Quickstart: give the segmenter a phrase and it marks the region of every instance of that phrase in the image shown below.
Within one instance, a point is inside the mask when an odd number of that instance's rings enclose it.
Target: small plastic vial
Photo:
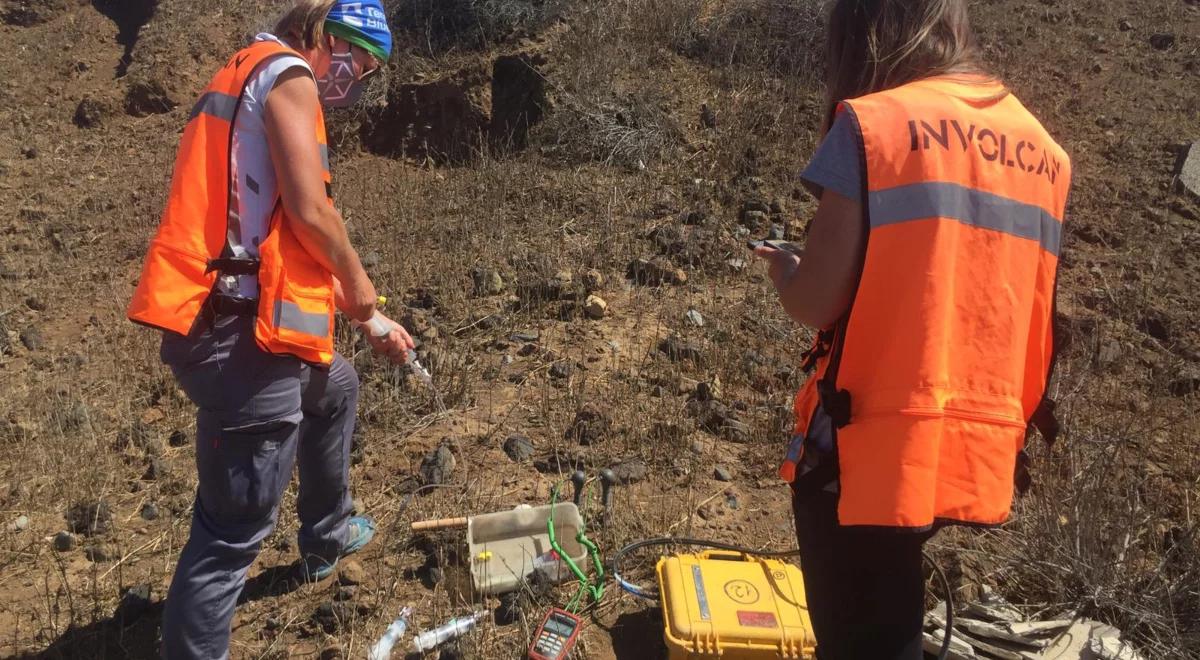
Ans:
[[[411,615],[411,608],[405,607],[400,612],[399,616],[387,629],[383,635],[368,653],[368,660],[389,660],[392,650],[397,641],[403,637],[407,630],[408,624],[408,619]]]

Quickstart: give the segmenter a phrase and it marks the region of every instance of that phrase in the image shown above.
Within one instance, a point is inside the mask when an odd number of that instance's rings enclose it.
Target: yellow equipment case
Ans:
[[[796,566],[780,561],[724,551],[707,551],[702,553],[666,556],[659,560],[656,569],[664,621],[664,634],[670,660],[703,660],[719,658],[726,660],[810,660],[815,658],[815,642],[807,609],[802,574]]]

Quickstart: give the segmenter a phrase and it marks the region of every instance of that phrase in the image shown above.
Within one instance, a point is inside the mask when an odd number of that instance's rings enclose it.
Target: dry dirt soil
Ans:
[[[474,608],[463,586],[461,533],[413,536],[409,521],[544,503],[562,475],[616,466],[629,482],[616,488],[607,525],[590,506],[594,537],[606,552],[650,535],[690,535],[777,549],[794,545],[786,487],[774,477],[809,334],[786,320],[742,243],[773,228],[797,240],[814,207],[796,177],[815,145],[821,102],[821,7],[802,0],[408,0],[390,3],[399,51],[363,109],[332,114],[336,200],[388,307],[417,337],[447,410],[406,373],[373,360],[348,327],[339,327],[340,346],[360,371],[363,392],[351,474],[359,507],[379,520],[379,537],[340,578],[298,587],[286,575],[295,554],[294,488],[256,565],[234,623],[233,657],[361,657],[402,605],[413,605],[418,629]],[[8,0],[0,3],[0,584],[0,657],[153,658],[163,598],[188,527],[194,487],[192,407],[157,360],[157,333],[128,323],[122,314],[164,201],[178,138],[197,92],[228,55],[279,12],[281,3],[222,0]],[[1148,658],[1200,657],[1200,422],[1200,204],[1174,181],[1180,159],[1200,136],[1200,7],[1192,0],[977,0],[971,6],[988,63],[1062,142],[1074,160],[1076,174],[1063,254],[1058,325],[1063,348],[1055,384],[1066,433],[1053,449],[1033,443],[1036,484],[1005,527],[985,533],[943,532],[930,545],[962,601],[992,586],[1036,617],[1080,613],[1118,625]],[[579,657],[649,659],[662,651],[659,611],[614,589],[588,615]],[[518,658],[543,608],[571,596],[566,588],[525,598],[515,624],[488,622],[440,657]],[[652,555],[630,562],[633,579],[652,579]],[[412,498],[405,496],[430,476],[450,484]],[[439,476],[420,468],[442,446]]]

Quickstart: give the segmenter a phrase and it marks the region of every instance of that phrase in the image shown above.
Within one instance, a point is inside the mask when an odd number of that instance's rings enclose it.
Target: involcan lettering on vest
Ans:
[[[965,151],[974,146],[985,160],[1039,176],[1045,176],[1052,185],[1061,173],[1062,164],[1037,145],[1029,141],[1015,139],[986,127],[979,127],[972,123],[965,127],[956,119],[925,120],[909,119],[908,124],[912,151],[959,148]]]

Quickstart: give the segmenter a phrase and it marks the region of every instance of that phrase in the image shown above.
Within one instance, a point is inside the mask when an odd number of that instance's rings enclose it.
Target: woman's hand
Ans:
[[[395,364],[406,364],[408,357],[408,351],[415,349],[415,343],[406,330],[399,324],[386,317],[382,313],[376,312],[375,317],[378,321],[391,328],[387,334],[375,336],[371,333],[369,325],[362,323],[358,324],[359,328],[363,331],[374,352],[385,357]]]
[[[781,292],[785,290],[787,283],[800,267],[800,257],[790,251],[777,249],[766,246],[760,246],[754,250],[754,255],[769,262],[768,274],[777,291]]]
[[[808,233],[802,258],[789,251],[760,247],[755,250],[755,255],[769,262],[769,273],[785,311],[797,322],[819,329],[830,327],[847,313],[856,290],[863,262],[866,236],[861,203],[826,189],[823,195]]]

